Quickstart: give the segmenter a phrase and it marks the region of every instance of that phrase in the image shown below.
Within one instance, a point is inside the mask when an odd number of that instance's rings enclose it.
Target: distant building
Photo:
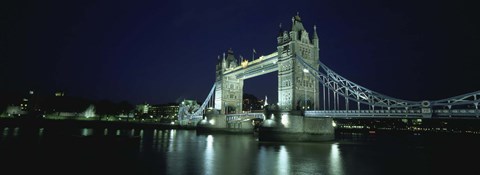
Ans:
[[[136,112],[137,110],[139,114],[148,114],[150,106],[149,104],[145,103],[144,104],[136,105]]]
[[[168,104],[159,105],[158,108],[158,116],[160,116],[162,118],[176,119],[178,114],[179,106],[178,104],[174,103],[170,103]]]
[[[61,97],[65,96],[65,93],[62,91],[57,91],[57,93],[56,91],[54,95],[57,97]]]
[[[243,111],[261,110],[263,109],[264,101],[263,99],[259,99],[253,95],[244,93],[246,94],[243,94],[243,107],[242,105]]]
[[[26,111],[27,111],[27,110],[29,106],[29,99],[27,98],[23,98],[20,104],[21,110]]]
[[[137,115],[146,115],[152,118],[159,118],[172,119],[176,119],[177,115],[178,115],[179,105],[175,103],[162,104],[156,105],[152,105],[145,103],[146,104],[141,104],[136,106]]]
[[[37,110],[36,107],[36,101],[35,94],[33,90],[30,90],[28,94],[21,100],[20,105],[21,110],[26,111],[33,111]]]
[[[148,108],[149,109],[145,112],[149,115],[153,117],[158,118],[159,116],[159,105],[149,105]]]

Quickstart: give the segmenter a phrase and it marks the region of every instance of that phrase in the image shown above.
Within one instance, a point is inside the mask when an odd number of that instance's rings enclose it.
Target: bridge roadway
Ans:
[[[453,117],[458,118],[480,118],[480,109],[437,109],[433,110],[427,109],[427,111],[422,111],[422,109],[415,109],[413,110],[319,110],[305,111],[305,117],[320,117],[343,118],[355,117],[372,118],[419,118],[417,117],[426,118],[432,118],[430,117],[439,118],[449,118]]]
[[[235,75],[236,78],[241,80],[250,78],[269,73],[273,72],[278,71],[278,66],[277,64],[278,60],[278,56],[277,51],[273,53],[265,56],[261,56],[257,59],[250,62],[248,62],[243,66],[239,66],[230,70],[227,70],[224,75],[228,76],[229,75]]]
[[[254,119],[261,119],[265,120],[266,119],[264,113],[244,113],[240,114],[230,114],[226,115],[226,122],[229,123],[233,123],[242,122]]]
[[[453,117],[458,118],[480,118],[480,110],[476,109],[441,109],[433,110],[432,113],[426,113],[420,109],[412,109],[410,110],[317,110],[305,111],[304,116],[316,118],[317,117],[344,118],[358,117],[365,118],[432,118],[449,118]],[[227,123],[232,123],[241,122],[253,119],[261,119],[265,120],[266,118],[263,113],[244,113],[240,114],[230,114],[226,115],[226,119]]]

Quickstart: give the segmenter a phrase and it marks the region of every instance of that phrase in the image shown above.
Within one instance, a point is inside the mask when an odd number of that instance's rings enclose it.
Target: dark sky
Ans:
[[[53,94],[57,90],[64,90],[67,95],[96,99],[107,99],[115,101],[127,100],[133,103],[166,103],[185,98],[203,100],[214,82],[216,58],[229,48],[233,49],[236,56],[251,57],[253,47],[260,54],[268,54],[275,51],[279,22],[288,29],[291,24],[291,17],[299,12],[306,28],[311,34],[315,23],[320,40],[320,58],[322,62],[344,77],[372,90],[394,97],[408,100],[439,99],[480,90],[480,54],[479,15],[478,5],[465,1],[394,1],[313,1],[262,1],[250,0],[224,1],[187,1],[183,0],[161,1],[63,1],[12,1],[1,4],[1,28],[0,97],[15,94],[25,94],[30,88],[42,94]],[[277,100],[277,76],[275,72],[265,76],[246,80],[244,90],[261,98],[268,94],[270,103]]]

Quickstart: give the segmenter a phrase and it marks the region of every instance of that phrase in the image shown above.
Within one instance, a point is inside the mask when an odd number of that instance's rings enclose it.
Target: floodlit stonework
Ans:
[[[219,58],[216,68],[215,110],[221,110],[221,114],[226,114],[241,113],[242,109],[243,90],[244,80],[250,78],[263,75],[274,71],[278,71],[278,103],[280,110],[285,111],[314,109],[318,109],[319,97],[319,81],[307,71],[296,61],[296,57],[299,56],[304,59],[306,63],[316,69],[319,69],[319,40],[316,31],[316,27],[314,27],[314,31],[312,36],[305,30],[300,17],[297,15],[292,18],[292,25],[290,30],[283,30],[280,25],[280,31],[277,40],[277,51],[266,56],[262,56],[249,62],[238,60],[234,55],[233,50],[230,49]]]

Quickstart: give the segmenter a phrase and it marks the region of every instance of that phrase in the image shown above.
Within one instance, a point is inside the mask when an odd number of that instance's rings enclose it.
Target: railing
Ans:
[[[386,118],[384,117],[392,118],[399,117],[403,118],[408,117],[422,117],[423,114],[421,110],[327,110],[325,111],[305,111],[305,117],[331,117],[335,118],[356,117],[366,117],[371,118],[369,117],[378,118]]]
[[[437,110],[433,110],[433,113],[437,115],[437,116],[454,117],[458,116],[463,117],[474,117],[479,118],[480,116],[480,110],[476,109],[439,109]]]
[[[405,118],[412,117],[416,118],[421,117],[425,117],[426,114],[435,118],[448,117],[455,117],[480,118],[480,110],[476,109],[455,109],[451,110],[445,109],[432,110],[431,113],[426,113],[421,110],[417,109],[411,110],[334,110],[312,111],[305,111],[305,117],[324,117],[343,118],[348,117],[383,118]]]
[[[265,115],[262,113],[245,113],[241,114],[230,114],[226,115],[226,119],[227,123],[240,122],[253,119],[265,119]]]

